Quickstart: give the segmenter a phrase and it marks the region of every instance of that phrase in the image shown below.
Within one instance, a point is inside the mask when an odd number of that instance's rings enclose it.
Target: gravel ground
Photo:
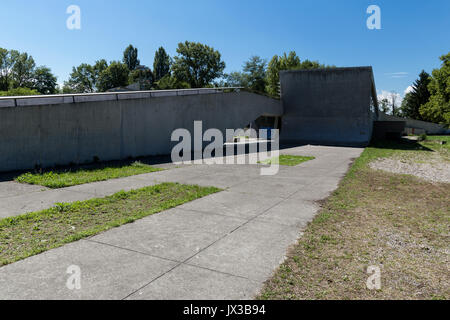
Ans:
[[[446,183],[450,183],[450,163],[446,161],[440,161],[436,159],[424,163],[404,160],[405,159],[382,158],[370,163],[370,167],[373,169],[386,171],[394,173],[405,174],[410,174],[434,183],[438,183],[442,182]]]

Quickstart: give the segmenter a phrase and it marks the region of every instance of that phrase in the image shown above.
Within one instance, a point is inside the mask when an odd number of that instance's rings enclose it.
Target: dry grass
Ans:
[[[430,152],[421,150],[419,145],[418,150],[397,150],[390,148],[368,148],[356,162],[336,192],[324,203],[321,211],[315,219],[307,228],[303,236],[295,246],[290,249],[287,259],[266,284],[258,298],[263,299],[448,299],[450,295],[450,284],[449,261],[450,196],[448,184],[432,184],[411,176],[387,173],[370,169],[367,165],[370,160],[382,156],[390,156],[398,152]],[[370,290],[366,288],[367,267],[372,265],[379,266],[381,270],[381,290]]]

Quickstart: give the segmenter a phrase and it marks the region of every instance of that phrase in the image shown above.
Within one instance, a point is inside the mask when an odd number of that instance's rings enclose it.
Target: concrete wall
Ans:
[[[193,133],[193,121],[203,120],[203,130],[210,128],[217,128],[223,131],[228,128],[241,128],[262,115],[280,116],[283,112],[280,101],[244,91],[227,93],[214,91],[183,90],[179,91],[125,93],[119,94],[61,95],[46,97],[9,98],[0,100],[0,171],[7,171],[29,169],[38,166],[48,167],[67,164],[92,162],[94,157],[98,157],[101,161],[122,159],[133,157],[152,155],[169,154],[174,144],[170,140],[173,130],[184,127]]]
[[[406,121],[405,130],[406,134],[412,133],[412,129],[420,129],[415,131],[416,134],[426,133],[427,134],[450,134],[450,130],[446,128],[442,125],[437,124],[418,120],[411,119],[398,117],[390,115],[380,112],[379,119],[381,121]]]
[[[304,142],[343,145],[366,145],[370,142],[373,126],[373,122],[376,118],[376,113],[371,111],[371,96],[376,106],[376,94],[371,67],[360,67],[356,68],[345,68],[285,71],[280,72],[281,90],[281,98],[284,110],[280,137],[282,142]]]

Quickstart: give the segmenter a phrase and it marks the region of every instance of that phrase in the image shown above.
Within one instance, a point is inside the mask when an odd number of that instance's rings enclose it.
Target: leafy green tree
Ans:
[[[432,74],[432,78],[428,86],[431,95],[429,101],[420,107],[420,114],[425,121],[428,121],[445,124],[446,126],[450,126],[450,52],[440,57],[442,64],[440,69],[433,70]]]
[[[387,114],[389,110],[389,100],[386,98],[384,98],[380,100],[379,103],[380,110],[384,113]]]
[[[303,63],[297,55],[295,51],[292,51],[288,54],[284,53],[283,56],[279,56],[275,55],[269,62],[266,74],[266,80],[267,84],[266,89],[267,93],[275,97],[279,97],[280,81],[279,75],[280,71],[287,70],[309,69],[326,68],[331,68],[335,66],[326,66],[316,61],[304,60]]]
[[[221,82],[217,84],[218,86],[231,87],[242,87],[249,88],[255,91],[261,92],[265,92],[266,80],[266,69],[267,61],[257,56],[254,56],[244,63],[243,68],[243,72],[233,72],[229,74],[225,74]]]
[[[37,95],[41,94],[37,91],[33,89],[25,88],[14,88],[16,89],[12,89],[5,91],[0,91],[0,96],[23,96]]]
[[[168,55],[163,47],[160,47],[155,53],[153,68],[154,81],[158,81],[161,79],[170,72],[170,68],[171,62],[170,56]]]
[[[85,63],[82,64],[77,67],[73,67],[72,72],[70,75],[69,80],[64,83],[63,90],[64,93],[91,93],[97,91],[97,83],[101,73],[108,67],[106,60],[102,59],[97,61],[94,65],[90,65]]]
[[[180,81],[180,80],[169,73],[170,74],[167,74],[162,78],[158,81],[154,83],[154,87],[157,89],[161,90],[178,89],[186,89],[190,88],[190,85],[186,82]]]
[[[53,75],[48,67],[44,66],[40,66],[34,71],[32,88],[42,94],[53,94],[57,93],[57,78]]]
[[[129,70],[126,64],[124,64],[118,61],[113,61],[106,69],[101,72],[97,83],[97,87],[100,92],[104,92],[108,90],[113,88],[127,86],[129,82],[128,83],[129,77]]]
[[[216,85],[219,87],[249,87],[248,83],[248,79],[247,75],[241,72],[232,72],[223,76],[223,81],[220,82]]]
[[[106,60],[105,59],[101,59],[101,60],[96,61],[94,65],[92,67],[92,77],[94,88],[95,88],[101,73],[108,68],[108,64]]]
[[[63,90],[64,92],[83,93],[91,93],[95,91],[95,85],[96,79],[95,79],[93,67],[89,64],[83,63],[77,67],[73,67],[68,81],[65,82]]]
[[[246,79],[247,87],[253,90],[260,92],[265,92],[266,84],[266,72],[267,60],[262,59],[258,56],[253,56],[246,62],[245,62],[243,70],[244,72],[244,76]]]
[[[285,52],[280,58],[277,54],[272,58],[268,65],[266,78],[267,84],[266,90],[268,94],[278,97],[279,93],[280,84],[279,71],[286,70],[301,69],[301,61],[295,52],[296,51],[292,51],[287,55]]]
[[[172,68],[174,75],[179,81],[188,83],[193,88],[201,88],[211,84],[213,80],[222,76],[225,64],[221,59],[221,55],[217,50],[204,44],[186,41],[185,43],[179,43],[177,50],[178,56],[174,57],[174,62]]]
[[[279,90],[280,82],[279,73],[281,69],[280,58],[276,54],[269,62],[266,74],[266,81],[267,85],[266,87],[266,91],[269,95],[274,96],[274,97],[279,96]]]
[[[401,108],[402,116],[410,118],[419,120],[423,120],[420,111],[420,107],[428,102],[430,97],[430,93],[428,87],[429,83],[431,82],[431,78],[429,74],[424,71],[422,71],[417,79],[412,86],[411,92],[407,93],[403,99]]]
[[[35,66],[35,62],[32,56],[28,55],[28,53],[24,53],[12,52],[12,58],[14,63],[12,67],[12,88],[27,87],[32,87],[32,82]]]
[[[142,90],[150,90],[152,87],[154,80],[154,76],[150,68],[142,66],[130,72],[129,79],[130,79],[129,83],[139,83],[141,91]]]
[[[311,69],[328,68],[333,66],[327,66],[323,64],[321,64],[317,61],[311,61],[307,59],[303,61],[302,61],[299,69]]]
[[[138,58],[138,49],[134,47],[130,44],[125,50],[123,54],[123,62],[128,68],[131,71],[135,70],[136,68],[140,63],[139,59]]]
[[[11,51],[8,50],[3,48],[0,48],[0,90],[2,91],[6,91],[10,88],[11,82],[11,78],[12,68],[14,65],[14,60],[19,54],[19,52],[13,50]]]

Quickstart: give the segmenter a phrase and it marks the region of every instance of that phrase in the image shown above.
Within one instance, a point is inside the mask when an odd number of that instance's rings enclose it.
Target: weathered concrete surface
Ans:
[[[313,155],[317,159],[292,167],[282,167],[276,176],[260,176],[260,165],[195,165],[116,180],[112,183],[104,182],[78,186],[76,193],[88,195],[114,193],[119,188],[137,188],[163,181],[220,186],[226,190],[97,235],[0,268],[0,299],[251,299],[257,294],[264,282],[284,259],[287,248],[297,240],[306,224],[312,219],[320,207],[314,201],[327,197],[337,186],[352,160],[360,155],[362,149],[356,148],[305,146],[284,150],[280,153],[309,156]],[[81,267],[81,290],[68,290],[65,283],[70,275],[65,272],[71,264]],[[57,193],[71,188],[61,190],[39,191],[32,189],[23,195],[39,194],[44,202],[59,196],[61,201],[65,199]]]
[[[75,95],[71,96],[33,97],[18,99],[4,98],[0,100],[5,105],[0,108],[0,172],[35,168],[35,166],[48,167],[73,163],[91,163],[95,157],[103,161],[125,159],[129,157],[170,154],[173,146],[179,142],[171,142],[171,134],[175,129],[184,128],[193,133],[194,120],[203,120],[203,129],[216,128],[225,133],[225,129],[233,129],[242,128],[262,115],[271,115],[278,116],[282,114],[281,101],[248,92],[210,93],[202,89],[201,94],[196,90],[166,92],[139,93]],[[8,105],[7,101],[13,101],[16,107]],[[196,93],[187,95],[187,92]]]
[[[377,105],[375,86],[371,67],[359,67],[355,68],[343,68],[285,71],[280,72],[281,92],[281,98],[284,110],[284,115],[282,119],[281,141],[306,142],[310,143],[352,145],[362,146],[367,145],[371,138],[373,121],[377,118],[375,107],[371,112],[371,98],[374,105]]]
[[[415,129],[424,130],[424,133],[429,134],[450,134],[450,129],[445,128],[445,126],[429,122],[411,119],[407,118],[403,118],[385,114],[386,113],[380,112],[379,113],[378,121],[405,121],[406,123],[405,125],[406,129]]]

